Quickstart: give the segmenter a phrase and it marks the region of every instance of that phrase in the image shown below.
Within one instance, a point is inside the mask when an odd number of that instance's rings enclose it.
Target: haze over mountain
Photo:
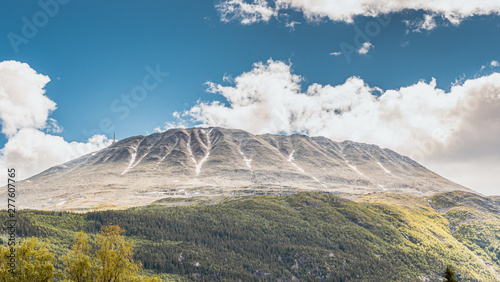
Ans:
[[[136,136],[119,141],[101,150],[49,169],[20,183],[18,203],[21,208],[56,209],[121,208],[144,205],[166,197],[214,196],[253,193],[285,194],[300,191],[325,191],[341,195],[382,191],[411,194],[416,196],[427,195],[456,190],[472,191],[441,177],[412,160],[389,149],[382,149],[377,146],[348,141],[336,142],[324,137],[312,137],[296,134],[289,136],[265,134],[255,135],[242,130],[215,128],[174,129],[146,136]]]

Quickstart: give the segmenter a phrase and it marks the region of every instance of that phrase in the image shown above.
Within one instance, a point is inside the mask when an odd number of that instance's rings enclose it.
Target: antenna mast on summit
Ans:
[[[115,134],[114,132],[113,141],[113,145],[115,142]]]

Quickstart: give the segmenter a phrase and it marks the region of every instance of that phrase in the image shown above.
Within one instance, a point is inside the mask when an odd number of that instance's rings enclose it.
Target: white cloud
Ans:
[[[37,73],[26,64],[22,64],[15,61],[5,61],[0,63],[0,122],[2,126],[2,133],[10,136],[16,133],[19,129],[27,127],[42,129],[47,127],[47,120],[50,113],[56,109],[56,104],[44,95],[45,91],[43,88],[50,80],[48,77]]]
[[[232,75],[228,75],[224,74],[223,79],[223,81],[229,83],[231,83],[235,80],[230,76]],[[174,114],[175,116],[175,113]]]
[[[338,56],[342,55],[342,52],[333,52],[329,54],[333,56]]]
[[[415,32],[422,32],[423,30],[428,31],[435,29],[437,26],[435,19],[435,16],[430,14],[425,14],[423,20],[415,21],[405,21],[405,22],[407,26],[407,31],[405,32],[409,33],[410,31]]]
[[[301,11],[307,19],[314,20],[320,18],[327,18],[333,21],[352,23],[355,16],[373,16],[406,10],[422,10],[435,15],[439,15],[446,19],[453,24],[458,24],[465,18],[477,15],[499,14],[500,10],[500,0],[480,1],[475,1],[457,0],[453,1],[445,0],[437,0],[433,1],[423,0],[352,0],[348,1],[342,0],[255,0],[251,4],[241,0],[224,0],[216,6],[221,12],[223,21],[233,20],[237,20],[244,24],[248,24],[263,21],[267,22],[271,18],[278,15],[280,10],[291,9]],[[270,8],[272,3],[275,8]]]
[[[219,102],[199,102],[189,110],[184,112],[179,118],[188,118],[205,126],[219,126],[244,129],[256,134],[267,133],[286,133],[303,132],[313,136],[322,135],[339,141],[348,139],[360,142],[371,143],[390,148],[407,155],[425,164],[438,164],[433,167],[444,167],[449,163],[466,163],[476,170],[483,163],[500,165],[500,153],[497,148],[500,143],[500,74],[496,73],[475,79],[467,80],[461,84],[453,86],[449,92],[436,87],[435,79],[429,82],[421,81],[415,84],[397,89],[384,91],[378,88],[368,86],[360,77],[352,77],[339,85],[329,85],[311,84],[304,93],[301,89],[302,78],[291,71],[291,65],[278,61],[270,60],[266,63],[256,63],[251,71],[236,77],[234,86],[225,86],[208,82],[208,92],[224,96],[227,100],[227,105]],[[491,174],[490,177],[498,179],[497,174]],[[378,91],[382,95],[375,95]]]
[[[369,42],[365,42],[358,51],[358,53],[362,55],[366,55],[369,51],[370,49],[374,47],[374,45]]]
[[[65,162],[82,155],[102,148],[110,144],[106,137],[96,134],[85,143],[67,142],[61,137],[48,134],[49,133],[60,133],[62,128],[55,119],[49,118],[50,113],[56,109],[56,104],[45,95],[44,87],[51,80],[46,76],[37,73],[27,64],[14,61],[0,62],[0,123],[2,127],[1,132],[7,137],[8,141],[0,151],[0,168],[12,167],[18,169],[20,178],[29,177],[50,167]],[[45,129],[48,133],[41,131]]]
[[[300,22],[292,21],[286,23],[286,27],[290,28],[291,30],[295,30],[295,25],[300,24],[301,24]]]
[[[164,132],[170,129],[181,128],[187,128],[187,123],[186,121],[182,119],[181,114],[180,112],[175,111],[172,116],[178,121],[174,122],[166,122],[163,127],[158,127],[154,129],[154,133],[155,132],[159,133]]]
[[[427,162],[425,166],[434,171],[438,171],[440,175],[468,187],[472,188],[481,193],[488,195],[499,195],[498,182],[499,179],[497,175],[500,170],[500,162],[497,160],[489,162],[481,160],[482,161],[472,161],[440,162]]]
[[[53,166],[61,164],[91,152],[96,151],[110,144],[110,142],[104,135],[95,135],[84,143],[74,142],[67,142],[61,137],[48,134],[36,129],[30,128],[24,128],[10,138],[5,146],[0,151],[0,168],[12,167],[17,169],[20,179],[29,177]]]
[[[275,11],[268,4],[265,0],[254,0],[253,3],[248,3],[243,0],[227,0],[220,3],[215,6],[220,11],[221,15],[221,21],[226,22],[234,20],[239,21],[243,24],[246,25],[264,21],[265,22],[269,21],[272,16],[275,16]]]
[[[63,127],[59,125],[57,121],[56,120],[52,118],[48,118],[47,122],[46,131],[50,133],[59,133],[63,132]]]
[[[420,26],[418,27],[422,30],[428,30],[428,31],[433,29],[437,26],[433,15],[432,15],[426,14],[428,15],[424,15],[424,19]]]
[[[491,61],[490,65],[492,68],[497,67],[499,67],[500,65],[500,63],[498,61],[492,60],[494,61]]]

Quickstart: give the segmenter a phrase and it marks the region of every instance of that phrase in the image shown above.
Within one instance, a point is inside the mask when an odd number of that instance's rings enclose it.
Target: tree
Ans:
[[[51,281],[54,277],[54,265],[55,255],[50,252],[50,245],[49,241],[41,242],[36,238],[28,238],[19,245],[13,247],[15,251],[13,253],[15,257],[15,265],[12,272],[9,264],[8,263],[11,258],[11,247],[6,247],[0,244],[0,281],[13,281],[22,282],[41,281],[39,282]]]
[[[133,260],[132,243],[126,242],[123,237],[124,230],[116,225],[111,225],[107,226],[104,226],[96,239],[97,246],[96,257],[96,269],[97,281],[109,282],[122,281],[133,281],[135,276],[136,278],[141,267],[142,267],[140,263],[135,263]]]
[[[66,265],[65,270],[70,280],[73,281],[80,282],[87,281],[90,277],[92,273],[92,258],[90,252],[92,248],[88,241],[87,235],[83,232],[77,233],[73,246],[66,257],[65,255],[64,261]]]
[[[456,278],[454,270],[453,270],[451,265],[448,265],[446,268],[444,277],[446,282],[458,282],[458,280]]]
[[[106,282],[131,281],[137,282],[141,281],[148,282],[161,282],[160,278],[155,276],[151,277],[142,276],[138,275],[142,268],[141,263],[137,263],[133,261],[133,244],[125,241],[123,236],[124,230],[116,225],[110,225],[102,228],[96,239],[96,250],[94,254],[91,253],[92,248],[85,233],[81,232],[77,234],[71,250],[65,258],[65,272],[67,281],[73,281],[77,282],[90,281]]]

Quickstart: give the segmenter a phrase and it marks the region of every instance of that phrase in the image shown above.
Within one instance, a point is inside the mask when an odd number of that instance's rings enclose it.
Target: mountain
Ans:
[[[172,129],[162,133],[128,138],[115,143],[106,148],[47,170],[20,183],[20,208],[85,210],[92,208],[123,208],[148,204],[165,197],[190,197],[194,196],[217,197],[238,194],[288,194],[300,191],[323,191],[338,195],[358,195],[370,192],[381,192],[406,193],[419,196],[457,190],[470,191],[466,188],[441,177],[411,159],[388,149],[382,149],[377,146],[348,141],[336,142],[324,137],[312,137],[296,134],[289,136],[267,134],[255,135],[245,131],[212,127],[208,128]]]

